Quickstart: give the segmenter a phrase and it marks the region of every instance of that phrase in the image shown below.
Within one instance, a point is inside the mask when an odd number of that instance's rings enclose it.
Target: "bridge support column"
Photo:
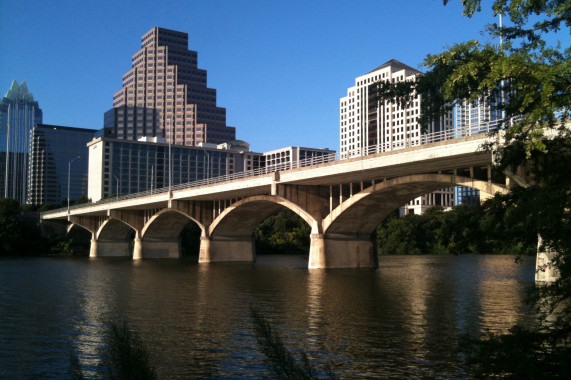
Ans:
[[[346,236],[329,236],[322,234],[311,234],[311,242],[308,269],[314,269],[337,268],[376,268],[378,265],[378,259],[373,244],[370,239]]]
[[[138,260],[143,258],[143,253],[142,240],[139,238],[135,238],[134,241],[133,256],[133,260]]]
[[[129,241],[110,241],[98,240],[92,239],[90,249],[90,257],[130,257]]]
[[[253,237],[249,236],[245,237],[203,237],[201,239],[199,258],[199,263],[218,262],[229,262],[233,261],[242,262],[250,262],[255,261],[255,246]]]
[[[559,274],[556,268],[553,267],[552,262],[557,253],[551,249],[543,247],[541,236],[538,236],[538,249],[536,259],[536,266],[535,279],[536,283],[549,283],[553,282],[559,278]]]
[[[141,258],[180,258],[180,239],[142,239],[140,246],[141,254]]]

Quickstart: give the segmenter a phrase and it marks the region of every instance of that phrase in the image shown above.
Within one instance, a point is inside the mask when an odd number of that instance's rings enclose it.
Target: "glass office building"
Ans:
[[[27,203],[37,205],[49,204],[54,205],[66,205],[69,191],[69,198],[72,202],[83,196],[87,196],[88,164],[89,154],[87,144],[94,137],[95,130],[42,124],[33,127],[30,140],[30,158]]]
[[[94,201],[111,196],[129,194],[169,187],[169,146],[164,139],[155,138],[150,141],[132,141],[103,137],[99,137],[88,143],[89,153],[89,184],[88,197]],[[247,168],[258,169],[261,153],[248,152],[244,146],[239,149],[222,149],[215,147],[195,147],[172,144],[170,148],[172,165],[171,177],[173,186],[198,180],[216,177],[242,171]]]
[[[12,198],[22,203],[26,202],[30,135],[32,129],[34,125],[42,123],[42,111],[39,107],[38,102],[34,100],[33,94],[28,90],[25,80],[20,86],[15,79],[9,90],[0,102],[0,198]]]

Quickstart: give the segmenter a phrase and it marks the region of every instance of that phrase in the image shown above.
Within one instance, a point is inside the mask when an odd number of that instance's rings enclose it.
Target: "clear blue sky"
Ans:
[[[141,35],[156,26],[187,32],[189,36],[189,48],[198,52],[198,66],[208,72],[208,86],[217,90],[217,105],[227,109],[227,124],[237,128],[237,138],[250,142],[252,150],[261,152],[287,146],[326,147],[339,150],[339,98],[345,96],[347,88],[354,85],[354,79],[393,58],[418,68],[427,54],[441,52],[445,46],[471,39],[481,39],[484,25],[496,21],[488,10],[470,19],[463,17],[459,0],[444,8],[441,0],[361,1],[309,0],[194,0],[160,1],[141,0],[53,1],[22,1],[0,0],[0,96],[6,93],[13,79],[25,81],[44,112],[44,123],[96,129],[102,128],[104,112],[111,108],[113,94],[122,87],[122,75],[131,68],[131,57],[140,47]]]

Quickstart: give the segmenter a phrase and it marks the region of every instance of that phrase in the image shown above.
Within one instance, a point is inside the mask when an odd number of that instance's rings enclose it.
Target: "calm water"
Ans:
[[[534,283],[534,258],[529,258],[519,265],[510,256],[381,256],[379,270],[308,270],[306,256],[260,256],[255,264],[221,264],[199,265],[191,260],[145,260],[137,262],[120,259],[54,258],[0,259],[0,379],[68,378],[69,354],[76,353],[89,377],[97,376],[106,322],[127,320],[144,342],[161,379],[216,378],[267,378],[262,356],[258,351],[250,314],[250,306],[256,307],[281,334],[289,348],[306,350],[317,365],[332,361],[336,372],[344,378],[464,378],[457,351],[457,336],[462,333],[478,334],[486,330],[505,330],[518,321],[532,320],[523,302],[526,287]]]

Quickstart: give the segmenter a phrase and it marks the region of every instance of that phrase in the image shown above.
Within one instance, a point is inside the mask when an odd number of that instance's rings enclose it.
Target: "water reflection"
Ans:
[[[533,261],[523,265],[514,265],[512,257],[482,256],[382,256],[378,270],[306,270],[307,258],[296,256],[263,256],[255,263],[198,265],[195,261],[174,260],[58,259],[0,260],[0,378],[66,377],[71,352],[76,352],[89,376],[97,375],[106,322],[127,320],[148,348],[160,378],[227,378],[267,376],[257,344],[250,316],[250,306],[256,307],[282,336],[286,345],[296,351],[304,349],[319,366],[332,360],[338,373],[347,378],[427,377],[434,378],[464,377],[455,348],[459,333],[478,334],[487,329],[502,330],[517,322],[529,319],[522,304],[525,286],[533,283]]]

